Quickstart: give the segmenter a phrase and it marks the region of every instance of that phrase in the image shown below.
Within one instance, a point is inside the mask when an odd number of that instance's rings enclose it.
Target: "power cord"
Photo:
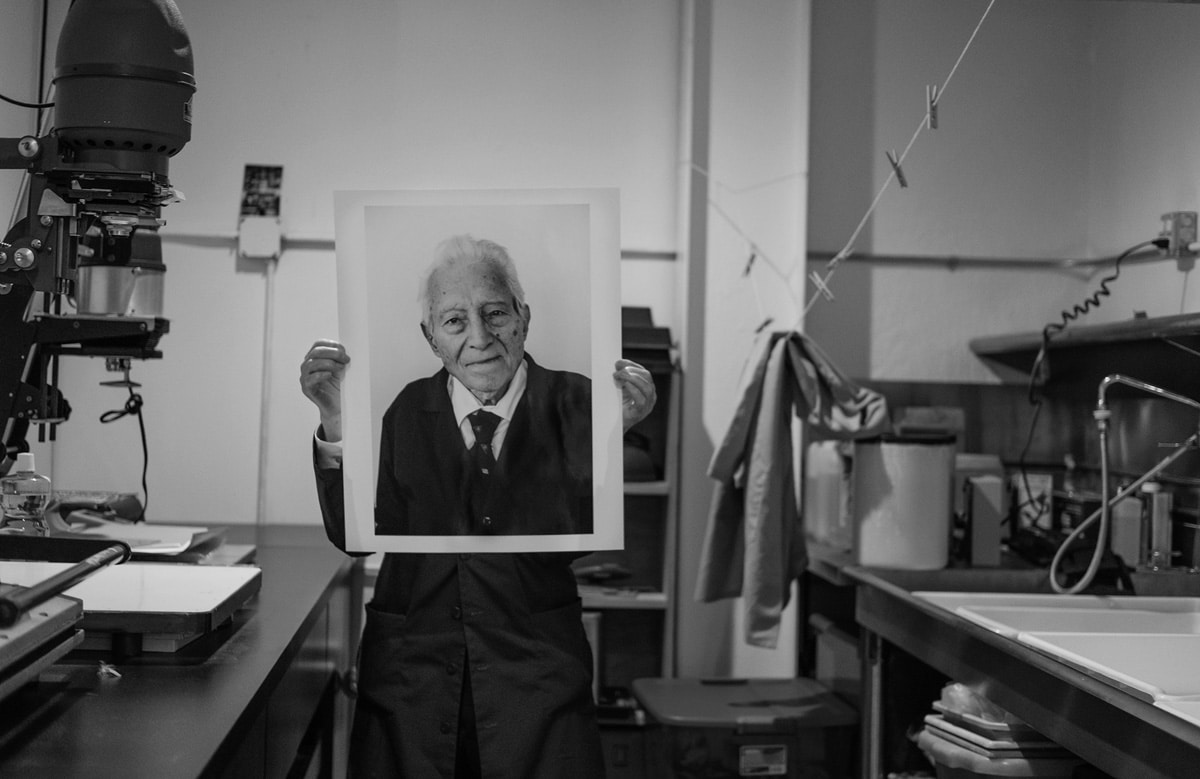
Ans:
[[[29,102],[16,99],[0,94],[0,101],[24,108],[35,109],[48,109],[54,106],[54,102]]]
[[[1060,333],[1073,321],[1101,305],[1102,298],[1111,295],[1109,285],[1120,277],[1121,264],[1127,257],[1141,250],[1153,246],[1163,250],[1169,248],[1169,239],[1160,238],[1135,244],[1115,258],[1113,272],[1101,280],[1097,289],[1081,303],[1061,312],[1060,321],[1047,324],[1042,331],[1042,344],[1031,371],[1030,398],[1034,403],[1033,394],[1035,388],[1044,384],[1049,379],[1046,361],[1049,343],[1053,335]]]
[[[1161,249],[1169,249],[1169,241],[1166,237],[1137,243],[1114,258],[1112,273],[1101,279],[1098,288],[1082,302],[1062,311],[1059,321],[1048,323],[1043,329],[1040,349],[1031,368],[1028,389],[1028,400],[1034,408],[1025,442],[1018,459],[1018,468],[1027,499],[1016,505],[1015,516],[1019,517],[1022,510],[1029,506],[1035,506],[1039,515],[1049,500],[1049,495],[1034,495],[1029,485],[1027,463],[1028,452],[1031,447],[1037,423],[1045,400],[1038,391],[1049,379],[1047,360],[1050,343],[1053,337],[1065,330],[1070,323],[1101,305],[1103,298],[1112,295],[1108,285],[1119,279],[1122,262],[1131,255],[1151,246]],[[1014,526],[1010,529],[1013,533],[1020,528]]]
[[[55,107],[55,103],[47,98],[56,91],[52,80],[48,90],[45,86],[45,64],[47,56],[47,22],[49,13],[48,0],[43,0],[39,60],[38,93],[40,102],[29,102],[16,100],[0,94],[0,101],[37,110],[35,135],[39,137],[45,135],[49,117],[43,110]],[[26,196],[29,183],[30,171],[27,167],[22,173],[7,226],[10,230],[17,222],[22,203]]]
[[[142,505],[141,511],[136,521],[144,521],[149,499],[147,482],[148,464],[148,448],[146,432],[142,410],[144,403],[143,398],[133,390],[137,384],[128,380],[121,382],[105,382],[110,386],[126,386],[129,391],[129,397],[122,408],[108,411],[100,415],[100,421],[105,424],[113,422],[130,415],[136,416],[139,426],[143,455],[142,488],[145,499]]]
[[[38,90],[39,96],[44,95],[45,71],[47,44],[47,28],[49,12],[48,0],[43,0],[41,10],[40,33],[40,49],[38,75]],[[35,109],[40,111],[54,107],[54,102],[45,101],[35,102],[22,101],[0,94],[0,101],[25,108]],[[37,124],[40,130],[42,118],[39,113]]]

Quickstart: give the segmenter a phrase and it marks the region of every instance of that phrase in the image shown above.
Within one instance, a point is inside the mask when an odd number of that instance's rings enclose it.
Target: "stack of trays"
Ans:
[[[970,777],[1070,777],[1081,761],[1069,752],[1022,723],[994,722],[971,714],[955,711],[936,701],[933,706],[938,713],[927,715],[924,720],[925,726],[918,736],[917,744],[936,763],[939,779],[964,779]]]
[[[0,701],[32,680],[83,640],[83,630],[78,627],[82,614],[82,605],[77,599],[59,595],[54,596],[19,616],[15,624],[0,630]],[[0,582],[0,596],[9,597],[22,588]]]
[[[971,714],[953,711],[939,702],[934,702],[933,707],[938,713],[925,716],[926,727],[945,740],[989,757],[1001,757],[1072,758],[1072,754],[1054,742],[1049,740],[1023,723],[1007,723],[990,721]]]

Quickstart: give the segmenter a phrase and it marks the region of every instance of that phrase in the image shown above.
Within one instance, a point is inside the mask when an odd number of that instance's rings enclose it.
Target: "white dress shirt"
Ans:
[[[447,383],[447,390],[464,443],[469,450],[475,443],[475,436],[468,418],[471,413],[483,409],[499,417],[500,421],[493,436],[492,449],[494,456],[498,457],[517,404],[525,392],[527,381],[527,364],[522,360],[506,392],[494,405],[485,406],[456,378],[451,376]],[[324,441],[315,433],[317,467],[323,468],[339,468],[342,462],[342,443]]]

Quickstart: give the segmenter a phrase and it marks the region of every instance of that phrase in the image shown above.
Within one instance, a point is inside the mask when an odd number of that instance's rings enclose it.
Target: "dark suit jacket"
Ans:
[[[467,494],[469,455],[456,422],[447,389],[448,374],[444,369],[431,377],[413,382],[402,390],[383,417],[375,514],[377,535],[589,534],[593,531],[592,482],[591,383],[582,374],[544,369],[527,356],[528,378],[525,392],[518,404],[499,455],[490,492],[492,499],[486,527],[471,515]]]
[[[376,582],[361,641],[358,694],[350,747],[351,777],[452,776],[463,673],[470,673],[481,762],[487,775],[515,779],[602,779],[604,766],[592,692],[592,653],[582,626],[581,604],[571,564],[575,553],[533,553],[525,554],[385,554]],[[317,470],[318,492],[327,533],[332,543],[345,550],[342,473],[339,469]],[[536,367],[532,362],[526,396],[533,407],[544,406],[560,380],[568,383],[563,398],[579,394],[577,381]],[[445,373],[432,380],[445,397]],[[501,456],[514,442],[512,425]],[[402,441],[409,440],[398,427],[392,433]]]

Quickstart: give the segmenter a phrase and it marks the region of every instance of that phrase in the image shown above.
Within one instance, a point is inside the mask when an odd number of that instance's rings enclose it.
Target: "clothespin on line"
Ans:
[[[749,275],[758,256],[758,251],[756,246],[751,242],[750,249],[750,254],[742,272],[742,276],[744,277]]]
[[[894,150],[890,150],[885,152],[901,188],[907,188],[908,184],[899,160]]]
[[[828,276],[823,278],[814,270],[809,277],[810,280],[824,298],[829,301],[833,301],[835,298],[827,283]],[[830,271],[829,276],[832,276],[832,271]]]
[[[835,298],[828,284],[840,262],[850,255],[849,244],[830,259],[826,264],[825,276],[821,276],[817,271],[813,271],[808,277],[817,291],[812,295],[802,312],[801,320],[807,313],[820,296],[832,302]]]
[[[942,85],[926,85],[927,110],[905,150],[905,156],[916,141],[923,129],[936,129],[938,124],[937,108],[944,91],[950,84],[997,0],[989,0],[987,6]],[[868,221],[890,185],[890,179],[882,185],[848,241],[845,248],[829,261],[823,277],[814,271],[809,277],[816,291],[809,299],[803,311],[805,316],[820,296],[833,300],[828,284],[838,263],[848,255],[859,234]],[[907,180],[901,165],[901,159],[893,149],[885,152],[901,188],[907,188]]]

